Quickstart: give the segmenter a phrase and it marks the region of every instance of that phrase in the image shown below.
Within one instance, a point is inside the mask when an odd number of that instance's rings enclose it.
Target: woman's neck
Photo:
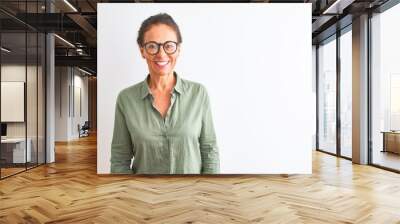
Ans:
[[[174,73],[172,71],[170,74],[162,76],[158,75],[153,75],[150,73],[149,83],[148,83],[151,90],[160,92],[164,92],[166,91],[170,92],[174,87],[176,82]]]

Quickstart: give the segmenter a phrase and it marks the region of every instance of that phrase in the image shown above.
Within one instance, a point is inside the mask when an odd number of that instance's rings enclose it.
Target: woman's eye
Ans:
[[[168,44],[164,47],[167,49],[171,50],[175,48],[175,45],[173,44]]]

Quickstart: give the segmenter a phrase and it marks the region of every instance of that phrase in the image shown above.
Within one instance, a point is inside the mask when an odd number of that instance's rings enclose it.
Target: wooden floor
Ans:
[[[400,223],[400,175],[369,166],[352,165],[349,161],[318,152],[313,153],[313,175],[225,175],[214,177],[195,176],[185,177],[160,176],[156,177],[136,176],[97,176],[96,171],[96,138],[91,137],[67,144],[56,144],[56,163],[39,167],[0,181],[0,223],[159,223],[330,223]]]
[[[37,167],[37,164],[35,163],[27,163],[26,167],[25,168],[25,164],[18,164],[18,167],[5,167],[7,168],[2,167],[1,170],[1,178],[4,178],[27,170],[27,169],[31,169]]]
[[[383,152],[376,150],[373,155],[373,163],[379,165],[386,167],[392,168],[393,169],[400,170],[400,154],[398,154],[390,152]]]
[[[2,178],[5,177],[21,172],[26,170],[26,168],[25,167],[21,168],[22,167],[12,168],[3,168],[5,167],[1,168],[1,176]]]

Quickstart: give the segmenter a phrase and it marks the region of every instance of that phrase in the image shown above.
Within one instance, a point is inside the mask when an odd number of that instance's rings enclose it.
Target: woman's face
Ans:
[[[167,54],[164,50],[163,46],[161,45],[159,50],[157,54],[153,55],[147,53],[144,47],[140,47],[141,54],[144,59],[146,59],[150,73],[154,75],[162,76],[170,74],[173,72],[178,56],[179,57],[180,47],[178,43],[178,47],[175,53],[171,54]],[[177,37],[175,32],[172,28],[167,25],[163,24],[158,24],[156,25],[152,25],[150,29],[144,34],[144,44],[153,41],[157,43],[164,43],[168,41],[172,41],[177,42]]]

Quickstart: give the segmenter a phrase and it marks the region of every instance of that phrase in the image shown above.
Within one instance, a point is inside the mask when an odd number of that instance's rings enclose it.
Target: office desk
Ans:
[[[26,153],[25,152],[25,138],[7,138],[5,139],[1,139],[1,159],[5,160],[5,163],[12,163],[16,164],[20,163],[31,162],[31,146],[32,142],[30,138],[27,138],[27,142]]]
[[[383,148],[382,152],[390,152],[400,154],[400,132],[385,131],[380,133],[383,133]]]

